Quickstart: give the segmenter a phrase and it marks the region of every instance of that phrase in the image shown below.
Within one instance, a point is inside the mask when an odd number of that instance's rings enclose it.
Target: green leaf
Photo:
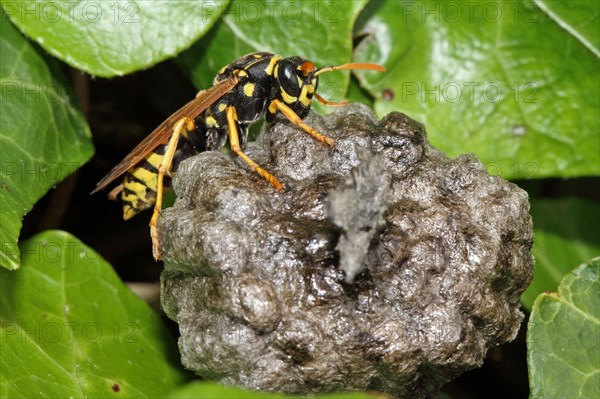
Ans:
[[[318,66],[338,64],[349,62],[352,55],[352,34],[354,22],[367,0],[353,1],[342,0],[306,2],[289,1],[275,2],[264,0],[250,2],[239,0],[234,0],[230,5],[222,23],[217,24],[209,34],[177,59],[183,69],[189,72],[197,88],[204,89],[211,86],[213,78],[219,69],[245,54],[256,51],[268,51],[285,56],[300,56],[312,61]],[[334,72],[320,76],[319,93],[329,100],[338,101],[344,98],[348,88],[349,76],[348,72]]]
[[[23,265],[19,273],[0,269],[0,299],[1,321],[0,338],[2,343],[0,387],[1,397],[20,398],[47,397],[160,397],[184,381],[184,374],[180,368],[177,349],[158,315],[123,285],[110,266],[96,253],[72,236],[59,230],[40,234],[22,243]]]
[[[356,102],[364,104],[372,108],[374,103],[372,96],[366,91],[362,89],[357,79],[353,76],[351,76],[350,84],[348,90],[346,97],[347,100],[352,103]]]
[[[232,398],[241,399],[282,399],[303,398],[306,396],[290,395],[284,395],[284,394],[248,391],[236,388],[226,387],[215,383],[207,382],[200,382],[196,381],[188,384],[172,392],[168,396],[169,399],[182,399],[186,398],[207,399],[228,399]],[[311,398],[318,399],[384,399],[390,397],[384,394],[372,392],[368,393],[358,392],[349,392],[347,393],[336,393],[311,396]]]
[[[89,128],[82,114],[69,95],[72,88],[64,84],[56,66],[52,61],[46,62],[28,41],[23,38],[15,28],[0,11],[0,52],[2,56],[0,67],[0,78],[2,102],[2,112],[0,122],[0,158],[1,162],[0,179],[0,243],[0,265],[14,270],[19,267],[19,255],[17,241],[22,224],[21,219],[46,192],[76,170],[91,157],[93,150]]]
[[[207,2],[158,0],[154,1],[128,0],[102,1],[83,0],[59,2],[47,0],[32,2],[28,1],[2,0],[2,5],[13,22],[27,35],[35,40],[50,53],[72,66],[94,75],[108,77],[121,75],[148,67],[174,55],[187,48],[207,31],[225,10],[228,0],[212,0]]]
[[[600,258],[596,258],[577,268],[563,279],[556,294],[542,294],[536,299],[529,322],[527,335],[528,355],[528,364],[530,380],[531,398],[600,398]]]
[[[560,281],[571,269],[573,264],[581,264],[587,260],[600,255],[600,205],[586,200],[574,198],[531,200],[531,212],[534,228],[534,243],[533,252],[536,262],[534,276],[531,284],[521,298],[522,302],[526,309],[530,311],[536,297],[544,291],[556,291]]]
[[[550,2],[554,13],[551,17],[531,2],[523,0],[470,2],[412,1],[370,2],[356,31],[369,34],[357,47],[356,56],[358,60],[383,63],[389,69],[387,74],[358,74],[363,84],[376,98],[376,111],[380,116],[393,111],[402,111],[426,124],[432,144],[452,156],[472,152],[503,176],[523,178],[558,176],[567,177],[600,174],[600,141],[598,137],[600,122],[600,64],[595,49],[599,40],[598,20],[600,13],[600,1]]]
[[[600,33],[598,27],[599,13],[597,1],[575,1],[568,2],[541,0],[534,0],[535,4],[545,13],[570,34],[578,40],[599,58],[600,56]]]

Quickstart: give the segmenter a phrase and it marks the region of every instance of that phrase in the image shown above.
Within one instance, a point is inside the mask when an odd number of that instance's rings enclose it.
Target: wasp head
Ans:
[[[365,63],[350,63],[338,65],[328,66],[317,69],[313,63],[301,57],[294,56],[280,60],[275,69],[275,75],[278,91],[276,94],[277,98],[282,101],[299,116],[303,119],[308,113],[313,97],[316,97],[318,101],[327,106],[338,106],[345,105],[348,101],[333,102],[327,101],[316,92],[318,84],[318,75],[328,72],[340,70],[368,70],[382,72],[386,71],[385,67],[377,64]]]
[[[287,105],[297,114],[302,118],[308,113],[314,95],[318,84],[318,78],[314,74],[316,69],[313,63],[300,57],[295,56],[282,59],[278,64],[276,68],[275,75],[279,89],[277,97]]]

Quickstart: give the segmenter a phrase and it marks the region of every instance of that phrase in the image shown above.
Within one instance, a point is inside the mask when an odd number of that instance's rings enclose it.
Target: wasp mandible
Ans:
[[[124,182],[110,192],[109,197],[115,200],[120,193],[123,204],[123,216],[125,220],[154,205],[154,210],[150,223],[154,259],[160,259],[158,234],[156,227],[162,204],[165,175],[171,176],[175,173],[180,162],[198,152],[221,149],[228,137],[232,152],[239,156],[256,172],[265,179],[278,191],[284,187],[274,176],[251,160],[243,151],[247,140],[249,126],[266,114],[266,122],[273,122],[278,111],[318,141],[332,147],[335,141],[302,122],[309,111],[313,97],[326,106],[343,106],[347,101],[329,102],[316,93],[319,75],[329,71],[360,69],[384,72],[385,68],[381,65],[366,63],[354,63],[316,68],[312,62],[297,56],[285,58],[268,52],[257,52],[243,56],[220,70],[214,79],[212,87],[197,94],[195,98],[182,107],[161,124],[99,182],[92,194],[105,188],[114,180],[125,174]]]

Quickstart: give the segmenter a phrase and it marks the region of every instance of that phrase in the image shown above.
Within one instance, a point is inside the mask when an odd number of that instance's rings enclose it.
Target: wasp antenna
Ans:
[[[320,103],[326,106],[330,106],[337,107],[345,105],[348,103],[348,100],[343,100],[339,102],[331,102],[325,99],[317,93],[315,93],[315,96]]]
[[[334,71],[339,70],[351,70],[355,69],[364,70],[371,70],[381,72],[386,72],[386,68],[382,65],[369,63],[349,63],[340,65],[324,67],[320,68],[315,71],[314,76],[316,76],[322,73]]]

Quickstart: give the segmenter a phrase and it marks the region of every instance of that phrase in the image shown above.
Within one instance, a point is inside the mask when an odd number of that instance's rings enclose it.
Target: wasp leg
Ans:
[[[328,137],[323,135],[313,128],[305,124],[299,116],[290,108],[282,102],[275,98],[271,103],[270,107],[273,106],[277,108],[286,117],[294,124],[300,127],[307,133],[315,139],[331,147],[333,147],[335,144],[334,140]]]
[[[183,117],[176,122],[173,128],[173,133],[169,141],[163,158],[157,167],[158,172],[157,183],[156,200],[152,217],[150,221],[150,231],[152,242],[152,250],[155,260],[159,260],[161,257],[159,250],[159,242],[157,230],[157,221],[162,208],[163,188],[163,181],[165,174],[170,174],[173,159],[176,151],[179,138],[183,130],[190,131],[194,131],[194,121],[187,117]]]
[[[109,199],[113,201],[117,201],[118,200],[117,197],[123,190],[124,189],[124,185],[122,184],[120,184],[117,186],[109,192],[108,197]]]
[[[282,190],[283,186],[274,176],[259,166],[246,155],[242,151],[240,147],[237,123],[237,114],[234,107],[231,106],[227,108],[226,113],[228,125],[229,138],[231,150],[245,161],[252,169],[269,182],[272,186],[278,190]]]

